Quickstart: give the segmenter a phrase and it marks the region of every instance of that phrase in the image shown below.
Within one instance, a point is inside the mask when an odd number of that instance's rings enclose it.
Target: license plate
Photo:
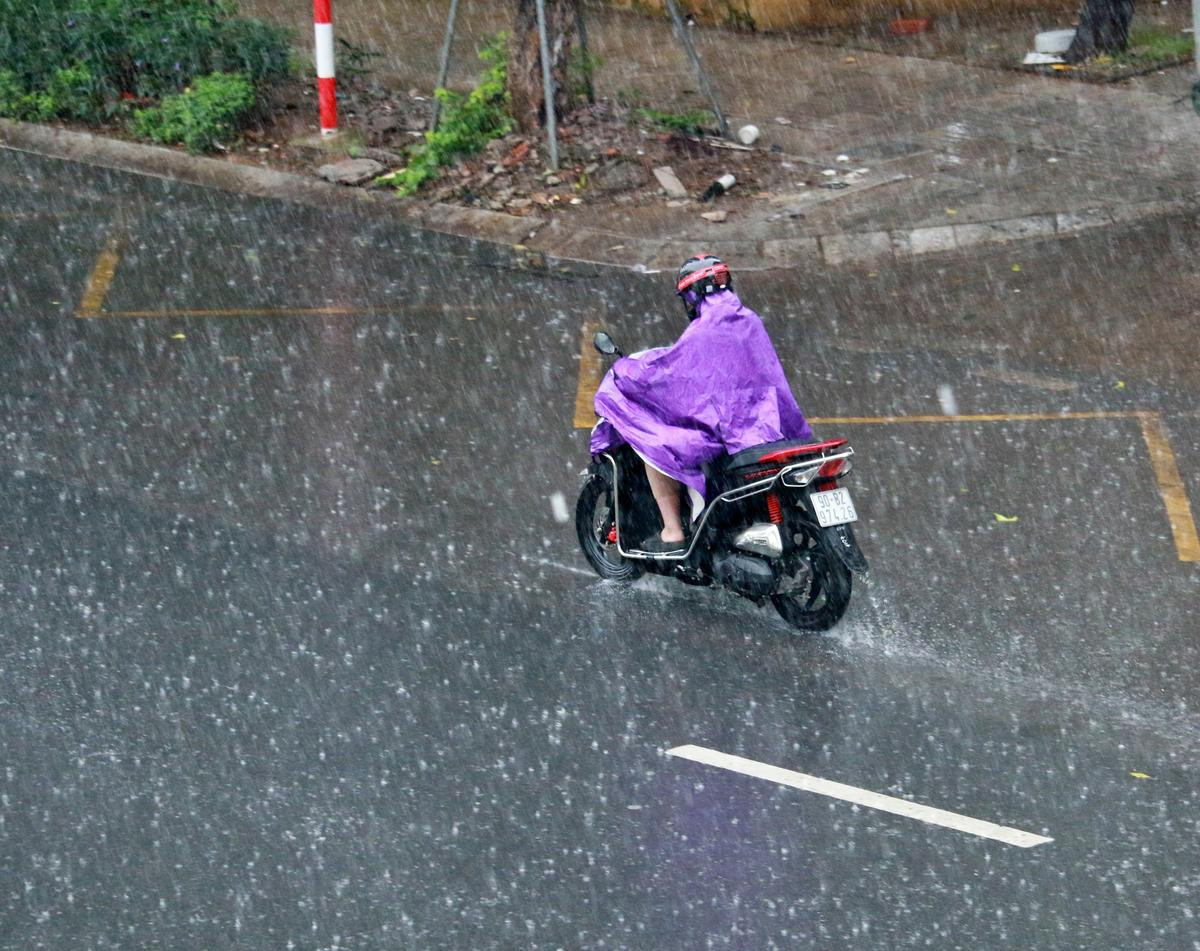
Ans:
[[[844,488],[830,490],[814,493],[810,497],[814,513],[820,526],[827,527],[857,521],[857,515],[848,490]]]

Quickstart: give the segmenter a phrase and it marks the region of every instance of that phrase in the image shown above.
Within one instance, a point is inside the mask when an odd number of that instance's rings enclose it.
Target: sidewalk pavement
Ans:
[[[696,27],[693,37],[733,128],[752,122],[764,133],[756,147],[782,150],[780,160],[795,170],[796,186],[767,195],[735,190],[712,206],[666,203],[637,206],[603,203],[566,209],[548,221],[530,217],[527,244],[552,256],[656,268],[667,266],[699,243],[718,250],[743,267],[877,261],[1031,237],[1048,237],[1196,207],[1200,194],[1200,121],[1185,99],[1191,77],[1187,68],[1177,66],[1177,99],[1162,93],[1163,79],[1102,86],[917,58],[833,48],[786,35],[757,35]],[[608,9],[589,9],[591,47],[602,63],[594,79],[600,96],[641,95],[658,109],[703,107],[694,74],[666,21]],[[340,0],[337,33],[381,51],[376,72],[394,82],[426,89],[432,86],[444,10],[415,0]],[[507,24],[508,8],[476,1],[462,5],[451,85],[471,83],[474,45]],[[297,23],[296,5],[276,0],[241,0],[247,11]],[[729,210],[725,222],[711,223],[699,215],[715,207]],[[448,209],[429,217],[461,222],[463,214]]]
[[[566,237],[582,251],[616,236],[636,239],[647,267],[668,266],[698,241],[742,262],[785,267],[817,259],[829,264],[869,262],[1029,237],[1049,237],[1200,206],[1200,121],[1184,98],[1191,78],[1187,68],[1178,67],[1178,99],[1152,91],[1142,82],[1101,86],[915,58],[831,48],[782,36],[757,36],[700,30],[699,46],[734,128],[751,121],[763,131],[762,147],[779,146],[807,186],[758,198],[743,195],[728,201],[729,218],[718,225],[700,219],[697,205],[628,210],[610,206],[590,206],[541,230],[531,244],[548,248]],[[665,23],[609,14],[599,34],[606,63],[596,82],[607,91],[639,82],[655,90],[656,99],[699,105],[693,78]],[[838,191],[812,186],[825,170],[869,169]]]

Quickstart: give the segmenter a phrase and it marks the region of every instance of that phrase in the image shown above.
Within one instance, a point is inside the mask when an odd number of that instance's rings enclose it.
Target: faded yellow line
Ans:
[[[104,299],[113,280],[119,260],[120,235],[115,232],[109,236],[104,248],[98,256],[91,272],[76,313],[77,318],[85,319],[100,316]]]
[[[430,313],[448,316],[441,305],[417,306],[407,304],[390,306],[335,305],[305,308],[276,307],[186,308],[140,309],[104,311],[98,314],[88,315],[109,318],[141,318],[145,319],[164,318],[249,317],[351,316],[356,315]],[[479,319],[469,314],[466,319],[472,321]]]
[[[1161,415],[1157,413],[1147,413],[1141,419],[1142,433],[1148,449],[1159,489],[1173,534],[1179,560],[1186,562],[1200,562],[1200,541],[1190,505],[1169,440],[1169,436]]]
[[[1179,561],[1200,563],[1200,540],[1188,497],[1179,472],[1163,419],[1158,412],[1142,410],[1085,412],[943,415],[812,417],[809,422],[816,425],[876,425],[922,423],[1049,422],[1075,420],[1138,419],[1149,452],[1158,487],[1173,534]],[[593,424],[590,395],[599,383],[599,361],[592,355],[591,364],[596,369],[588,370],[590,328],[585,327],[583,349],[581,353],[580,382],[576,400],[575,427],[586,428]],[[595,379],[585,378],[589,372],[595,374]]]
[[[915,423],[955,423],[1043,421],[1143,418],[1151,414],[1146,411],[1092,411],[1053,413],[1026,413],[992,414],[887,416],[821,417],[810,418],[810,423],[818,425],[869,425]]]
[[[375,308],[335,306],[307,308],[284,308],[274,307],[252,308],[161,309],[108,311],[99,316],[118,318],[174,318],[256,316],[273,317],[308,316],[342,316],[373,312],[380,309]],[[390,312],[398,309],[390,308]]]
[[[582,331],[577,390],[574,408],[573,423],[575,428],[589,429],[593,427],[596,421],[593,402],[595,393],[603,378],[602,365],[598,354],[593,346],[592,339],[597,329],[597,323],[588,321],[584,325]]]

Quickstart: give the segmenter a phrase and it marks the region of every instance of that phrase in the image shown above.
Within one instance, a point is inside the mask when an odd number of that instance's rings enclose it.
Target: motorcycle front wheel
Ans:
[[[583,485],[577,502],[575,523],[579,541],[586,559],[600,577],[608,580],[633,581],[643,573],[642,565],[621,556],[615,541],[608,541],[615,523],[615,511],[612,498],[612,489],[607,480],[592,474]]]
[[[840,621],[848,606],[852,590],[852,574],[838,557],[819,546],[815,546],[803,555],[809,566],[807,583],[771,596],[772,603],[780,615],[792,626],[803,631],[827,631]]]

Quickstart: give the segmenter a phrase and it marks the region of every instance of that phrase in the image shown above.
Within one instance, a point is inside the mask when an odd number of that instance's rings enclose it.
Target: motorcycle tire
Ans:
[[[577,503],[575,520],[578,539],[586,559],[599,576],[607,580],[632,581],[644,574],[642,567],[638,562],[626,559],[619,554],[616,544],[606,541],[613,522],[613,510],[612,489],[608,481],[593,474],[583,483]]]
[[[776,594],[771,597],[772,603],[780,615],[792,626],[802,631],[827,631],[840,621],[848,607],[852,591],[852,574],[839,558],[829,552],[819,551],[812,554],[813,580],[807,590],[800,594],[792,593]]]

